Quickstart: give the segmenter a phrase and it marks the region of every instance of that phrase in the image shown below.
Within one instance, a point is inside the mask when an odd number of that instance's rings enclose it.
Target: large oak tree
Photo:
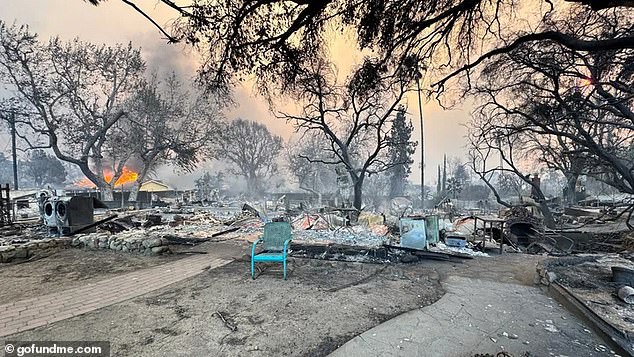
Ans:
[[[200,49],[205,59],[199,71],[201,82],[209,88],[227,94],[234,82],[254,74],[262,92],[270,94],[274,90],[288,91],[312,59],[327,52],[327,38],[340,31],[355,35],[358,49],[373,57],[368,60],[381,63],[383,71],[394,70],[413,59],[433,73],[438,91],[443,89],[448,78],[466,73],[486,60],[511,51],[524,43],[553,42],[575,51],[600,52],[634,47],[634,35],[622,33],[612,37],[605,35],[590,37],[561,28],[542,28],[539,24],[554,18],[565,17],[571,8],[600,14],[614,10],[631,14],[633,0],[572,0],[568,2],[537,1],[521,2],[510,0],[384,0],[376,1],[354,0],[198,0],[186,3],[172,0],[159,0],[160,4],[173,11],[175,19],[172,26],[165,28],[158,25],[142,8],[139,1],[121,0],[156,25],[170,42],[184,41]],[[104,0],[88,0],[95,5]]]
[[[20,124],[29,128],[37,139],[28,144],[34,149],[50,148],[59,159],[78,166],[84,175],[103,191],[105,200],[112,200],[112,190],[131,154],[128,147],[117,147],[116,156],[105,157],[105,149],[113,144],[109,142],[113,128],[125,114],[122,105],[123,101],[136,91],[141,80],[145,66],[139,51],[130,44],[113,46],[97,45],[76,40],[64,42],[56,37],[44,43],[25,26],[8,26],[0,21],[0,80],[14,98],[2,102],[18,103],[20,114]]]

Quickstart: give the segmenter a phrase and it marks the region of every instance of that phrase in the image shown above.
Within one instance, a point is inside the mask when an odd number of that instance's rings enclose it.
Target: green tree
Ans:
[[[403,196],[404,191],[407,178],[411,172],[411,165],[413,162],[412,156],[415,151],[416,143],[410,141],[413,128],[411,121],[405,116],[405,107],[401,105],[398,109],[390,131],[390,137],[387,145],[389,145],[389,154],[391,162],[397,163],[388,171],[389,177],[389,188],[390,186],[389,197],[391,198]]]
[[[446,194],[447,190],[447,158],[446,153],[443,157],[443,163],[442,182],[442,194]]]
[[[470,180],[469,175],[466,168],[464,164],[457,164],[454,169],[453,172],[453,178],[460,182],[464,185]]]
[[[450,193],[452,198],[455,200],[462,191],[464,186],[464,183],[454,177],[448,179],[447,184],[447,192]]]

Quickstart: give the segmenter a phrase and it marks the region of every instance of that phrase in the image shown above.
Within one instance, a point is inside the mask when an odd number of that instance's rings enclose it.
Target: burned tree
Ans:
[[[325,137],[328,143],[325,155],[318,156],[314,153],[300,157],[310,162],[344,167],[352,183],[354,192],[353,205],[358,211],[362,208],[363,186],[365,179],[370,175],[386,171],[395,166],[409,162],[409,158],[399,158],[403,161],[390,161],[389,147],[394,142],[389,133],[394,121],[397,109],[407,90],[406,73],[374,80],[379,74],[374,66],[366,65],[364,69],[346,80],[344,85],[338,84],[332,66],[323,59],[315,59],[310,70],[303,73],[295,92],[294,98],[304,106],[298,114],[280,113],[279,117],[293,123],[297,131],[304,133],[316,133]],[[413,143],[407,142],[411,147]]]
[[[138,172],[129,200],[135,202],[140,187],[154,169],[163,164],[171,164],[185,171],[190,171],[196,167],[197,163],[205,158],[203,153],[218,135],[221,117],[217,105],[209,98],[193,90],[185,90],[175,74],[173,72],[160,82],[155,74],[141,85],[138,93],[128,101],[129,113],[118,130],[124,139],[125,145],[132,149],[132,159]]]
[[[201,81],[210,89],[226,94],[235,81],[254,75],[261,90],[268,94],[277,89],[285,91],[298,81],[302,69],[310,66],[311,60],[325,53],[326,39],[331,29],[355,34],[359,49],[373,56],[367,62],[381,63],[383,71],[400,68],[411,55],[429,67],[434,76],[439,76],[435,86],[441,91],[450,78],[465,74],[485,61],[511,51],[521,45],[541,42],[558,43],[570,50],[600,52],[634,47],[634,37],[629,34],[619,34],[615,37],[604,35],[589,37],[561,28],[541,29],[535,25],[551,18],[565,17],[570,8],[591,12],[604,13],[616,9],[623,12],[631,10],[632,1],[576,0],[566,3],[543,2],[538,5],[508,0],[497,1],[469,0],[450,1],[432,0],[422,1],[414,0],[358,1],[336,0],[307,1],[303,0],[225,0],[219,1],[203,0],[182,6],[171,0],[159,0],[166,9],[172,10],[177,17],[172,28],[163,28],[139,7],[137,1],[125,0],[126,4],[152,22],[170,42],[186,42],[200,50],[205,59],[199,72]],[[522,6],[531,6],[530,17],[522,15],[528,11]],[[93,4],[98,5],[100,0],[88,0]]]
[[[527,143],[534,143],[529,149],[543,152],[538,158],[553,167],[559,166],[565,175],[577,175],[579,171],[605,182],[625,193],[634,193],[634,159],[631,154],[634,137],[634,85],[631,64],[634,59],[634,50],[613,51],[602,54],[573,51],[553,43],[520,47],[510,54],[507,60],[494,61],[487,65],[482,77],[483,81],[473,92],[484,102],[479,112],[492,120],[493,125],[527,136]],[[617,14],[602,17],[579,13],[574,21],[565,24],[573,30],[587,32],[589,37],[594,31],[604,32],[609,28],[616,33],[634,33],[634,28]],[[500,73],[513,80],[513,85],[500,78]]]
[[[215,200],[219,200],[219,193],[223,188],[225,184],[225,175],[223,171],[218,171],[214,176],[209,172],[205,172],[202,176],[195,180],[194,182],[197,192],[197,198],[201,200],[201,201],[206,200],[212,201]]]
[[[554,229],[555,223],[552,213],[549,208],[540,187],[533,182],[521,169],[518,163],[527,157],[522,156],[519,148],[523,147],[522,137],[511,132],[500,133],[498,127],[487,125],[483,117],[482,121],[472,122],[469,135],[470,141],[470,149],[469,153],[472,169],[478,176],[492,191],[498,203],[508,208],[516,206],[536,206],[542,214],[546,226]],[[518,202],[510,202],[502,197],[499,190],[503,179],[508,179],[515,185],[519,198]],[[522,199],[522,185],[529,186],[536,195],[532,201]],[[505,166],[491,166],[491,161],[497,161],[498,157]]]
[[[51,148],[58,159],[78,166],[84,175],[102,191],[106,200],[112,200],[112,191],[123,170],[125,163],[132,153],[128,148],[119,146],[116,158],[107,158],[104,151],[109,144],[110,134],[113,128],[125,114],[121,105],[124,99],[134,93],[143,73],[145,66],[138,50],[130,45],[100,46],[75,40],[67,43],[55,38],[44,44],[25,27],[8,26],[0,22],[0,78],[23,109],[21,124],[29,128],[38,140],[24,137],[31,148]]]
[[[311,162],[305,159],[310,156],[318,160],[322,159],[327,160],[332,159],[327,150],[328,141],[324,135],[318,132],[301,134],[294,143],[287,146],[286,158],[288,169],[296,179],[300,189],[311,193],[317,196],[318,200],[318,205],[322,205],[322,194],[335,192],[337,187],[337,175],[333,166],[318,162]]]
[[[540,163],[544,164],[547,168],[556,170],[564,175],[566,184],[562,191],[565,201],[569,204],[577,204],[576,186],[580,176],[592,170],[589,166],[591,160],[586,160],[583,147],[563,136],[546,136],[528,132],[525,134],[533,139],[528,141],[527,140],[525,149],[527,152],[537,158]]]
[[[45,184],[58,185],[63,184],[67,176],[66,170],[60,161],[55,157],[40,149],[41,150],[34,150],[29,153],[28,159],[24,164],[26,174],[33,179],[34,187],[41,187]]]
[[[534,158],[547,166],[560,169],[565,176],[573,178],[581,173],[606,183],[625,193],[634,193],[634,158],[631,153],[634,140],[634,115],[631,108],[634,102],[633,80],[631,64],[634,58],[634,49],[617,50],[601,53],[575,51],[556,43],[540,43],[519,46],[504,58],[489,62],[484,68],[478,85],[472,91],[483,103],[476,113],[476,120],[472,126],[472,140],[475,148],[483,148],[480,144],[500,150],[496,140],[515,144],[516,154],[531,152]],[[601,17],[593,13],[576,13],[573,21],[561,21],[544,25],[562,27],[591,38],[598,32],[603,36],[630,35],[634,33],[630,22],[615,11]],[[507,154],[505,164],[511,161]]]
[[[246,179],[248,190],[250,194],[261,194],[263,189],[262,181],[277,171],[276,159],[282,147],[282,141],[281,137],[271,134],[267,128],[262,124],[253,121],[249,121],[242,119],[236,119],[223,129],[216,150],[218,157],[230,161],[234,167],[231,171],[233,174],[242,176]]]

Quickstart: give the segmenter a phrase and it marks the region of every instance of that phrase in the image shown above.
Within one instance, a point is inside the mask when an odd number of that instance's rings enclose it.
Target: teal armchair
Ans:
[[[262,237],[253,243],[251,251],[251,273],[252,279],[255,279],[255,262],[278,262],[283,264],[283,276],[286,281],[287,274],[287,258],[288,250],[292,238],[291,225],[287,222],[270,222],[265,224],[264,229],[264,233]],[[258,253],[256,253],[256,248],[260,243],[263,249]]]

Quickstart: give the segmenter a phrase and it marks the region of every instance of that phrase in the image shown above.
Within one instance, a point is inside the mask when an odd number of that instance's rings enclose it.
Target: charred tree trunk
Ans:
[[[259,185],[257,175],[253,172],[252,172],[245,175],[247,183],[247,187],[249,194],[253,196],[257,196],[259,193]]]
[[[352,181],[354,182],[353,189],[353,207],[358,211],[360,211],[362,207],[363,191],[363,181],[364,181],[363,177],[362,177]]]
[[[135,181],[131,189],[130,194],[128,200],[128,202],[136,202],[138,198],[138,194],[141,187],[142,182],[138,180],[136,181]]]
[[[577,204],[576,186],[578,179],[579,174],[569,174],[567,175],[566,176],[566,183],[565,196],[566,202],[567,202],[572,205]]]
[[[153,164],[157,154],[149,155],[149,159],[144,160],[143,168],[138,174],[137,178],[132,187],[128,201],[131,202],[136,202],[138,198],[138,194],[143,183],[150,170],[150,167],[154,166]]]
[[[114,192],[113,188],[109,186],[105,186],[100,188],[101,192],[101,199],[104,201],[114,201]]]
[[[546,202],[546,198],[541,189],[540,185],[530,181],[526,180],[532,188],[532,193],[534,194],[534,198],[541,213],[542,214],[545,226],[552,229],[556,228],[556,224],[553,216],[551,211]]]
[[[545,201],[542,200],[539,204],[539,208],[542,214],[544,221],[545,226],[552,229],[556,228],[556,224],[554,218],[550,209],[547,205]]]

